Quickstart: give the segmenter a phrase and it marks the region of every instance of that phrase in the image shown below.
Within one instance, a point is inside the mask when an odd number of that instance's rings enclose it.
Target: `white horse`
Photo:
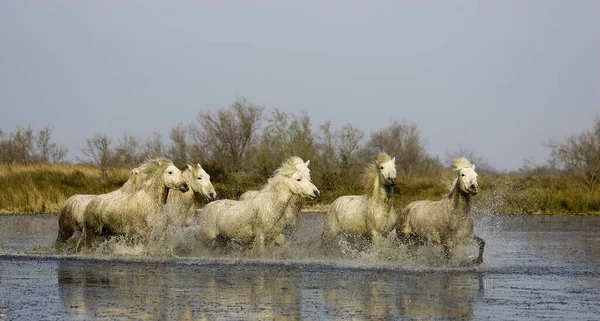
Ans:
[[[88,205],[85,210],[83,220],[83,234],[87,245],[91,245],[96,238],[105,235],[140,236],[144,236],[152,229],[164,223],[163,207],[166,203],[169,189],[180,189],[184,192],[188,190],[188,186],[180,170],[169,160],[165,158],[157,158],[148,161],[138,167],[139,172],[138,177],[140,186],[139,190],[127,190],[122,193],[111,193],[98,195]]]
[[[280,221],[284,219],[285,211],[287,205],[294,195],[314,198],[319,195],[319,191],[306,175],[294,165],[284,162],[255,197],[243,201],[229,200],[220,200],[212,202],[205,206],[200,213],[200,229],[201,237],[207,245],[213,246],[217,240],[231,241],[242,244],[254,243],[255,248],[262,251],[266,242],[271,242],[273,238],[282,233],[283,225]]]
[[[57,247],[63,246],[74,234],[77,230],[81,230],[83,223],[83,216],[87,206],[98,194],[76,194],[69,197],[63,204],[59,213],[59,218],[58,235],[54,245]],[[117,190],[110,192],[114,194],[131,192],[140,188],[138,181],[139,170],[135,167],[130,173],[129,178],[122,187]]]
[[[376,157],[373,163],[368,164],[363,174],[362,184],[366,194],[342,196],[336,199],[330,206],[325,218],[323,236],[325,242],[330,242],[341,234],[366,237],[373,241],[380,236],[386,237],[395,226],[397,216],[393,207],[394,187],[396,183],[396,170],[395,159],[384,152],[380,152]]]
[[[293,195],[285,209],[284,220],[279,221],[284,225],[282,234],[276,240],[277,243],[284,243],[286,236],[289,236],[297,227],[300,215],[299,216],[303,203],[303,197],[297,195]],[[310,170],[308,167],[310,160],[304,162],[302,158],[296,156],[292,156],[285,161],[295,166],[299,170],[310,180]],[[245,200],[253,198],[260,192],[256,190],[248,190],[240,196],[240,200]]]
[[[475,166],[463,157],[453,159],[453,165],[457,175],[453,183],[451,192],[439,201],[420,200],[408,204],[402,211],[396,227],[398,238],[404,242],[415,240],[428,243],[439,244],[443,246],[446,259],[450,258],[450,251],[452,247],[461,244],[470,244],[477,243],[479,247],[479,254],[475,262],[480,264],[483,260],[483,253],[485,244],[484,240],[473,234],[473,222],[470,215],[471,203],[471,196],[476,195],[479,191]]]
[[[213,201],[216,197],[216,193],[210,179],[210,175],[204,170],[200,164],[192,165],[188,164],[186,169],[183,172],[183,176],[189,187],[189,189],[186,193],[179,190],[173,190],[169,192],[167,201],[168,213],[171,223],[177,226],[189,225],[194,218],[197,210],[207,201]]]

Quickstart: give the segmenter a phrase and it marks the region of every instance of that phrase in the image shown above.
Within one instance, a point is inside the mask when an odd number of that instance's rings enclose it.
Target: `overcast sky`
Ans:
[[[0,0],[0,129],[7,132],[30,125],[36,130],[51,124],[54,141],[69,149],[69,159],[79,154],[87,138],[102,132],[115,140],[125,132],[145,140],[155,131],[165,135],[179,123],[188,124],[195,119],[199,110],[225,108],[240,96],[252,102],[298,115],[306,111],[315,126],[330,120],[336,129],[350,122],[369,134],[399,119],[416,123],[427,144],[427,152],[441,157],[461,146],[485,158],[491,165],[501,170],[519,169],[527,158],[541,164],[548,158],[547,141],[593,128],[594,118],[600,114],[600,1],[190,1],[64,1]]]

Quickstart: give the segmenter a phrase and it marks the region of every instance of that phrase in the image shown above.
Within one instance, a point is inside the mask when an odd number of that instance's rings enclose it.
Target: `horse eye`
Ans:
[[[203,177],[198,177],[198,180],[201,180],[202,178]]]
[[[301,178],[298,178],[297,181],[300,182],[301,180]]]
[[[384,167],[382,166],[380,166],[380,169],[384,169]]]
[[[464,173],[460,175],[463,177],[466,176]]]
[[[169,171],[168,174],[170,175],[174,172],[171,171]]]

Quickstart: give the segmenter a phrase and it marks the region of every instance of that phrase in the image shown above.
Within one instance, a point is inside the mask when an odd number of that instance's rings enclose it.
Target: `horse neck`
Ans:
[[[277,184],[272,185],[268,185],[260,191],[261,197],[257,199],[262,203],[269,202],[275,211],[266,211],[269,213],[277,214],[283,216],[284,210],[288,205],[294,195],[290,190],[286,188],[282,189],[277,186]]]
[[[159,179],[163,176],[158,176],[153,179],[151,183],[147,189],[147,193],[151,196],[152,200],[156,200],[156,205],[162,206],[166,204],[169,192],[169,188],[166,187],[164,183]]]
[[[458,180],[449,196],[449,200],[450,200],[455,213],[461,214],[461,216],[468,216],[470,213],[470,201],[471,195],[461,190]]]
[[[394,199],[393,186],[388,186],[382,183],[380,179],[379,175],[377,175],[374,180],[372,188],[374,189],[370,192],[369,198],[377,202],[381,202],[385,203],[390,208],[393,204]],[[388,189],[390,190],[388,194]]]
[[[197,208],[201,206],[203,202],[203,194],[200,192],[192,191],[194,192],[190,193],[190,198],[189,204],[194,206]]]

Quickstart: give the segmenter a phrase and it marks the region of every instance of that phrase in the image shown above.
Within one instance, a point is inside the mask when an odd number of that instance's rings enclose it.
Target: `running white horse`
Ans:
[[[458,174],[453,183],[451,192],[439,201],[422,200],[409,203],[402,211],[396,227],[398,238],[404,242],[409,242],[415,240],[428,243],[439,244],[443,246],[446,259],[450,258],[452,248],[461,244],[470,244],[477,243],[479,247],[479,254],[474,263],[479,263],[483,262],[484,240],[473,234],[473,222],[470,214],[471,206],[471,197],[477,194],[479,190],[475,168],[466,158],[462,157],[453,160],[454,171]]]
[[[183,172],[183,176],[190,188],[186,193],[176,189],[169,192],[167,203],[167,213],[171,224],[178,227],[191,224],[195,217],[196,211],[207,201],[213,201],[216,197],[216,193],[210,179],[210,175],[204,170],[200,164],[191,165],[190,163]]]
[[[169,190],[174,189],[188,190],[188,186],[180,170],[169,160],[165,158],[158,158],[149,160],[138,167],[139,172],[138,177],[140,189],[136,190],[127,190],[122,193],[111,193],[98,195],[88,205],[85,210],[83,220],[83,235],[87,246],[91,245],[97,238],[105,235],[144,236],[152,229],[164,223],[163,207],[166,203]]]
[[[83,216],[87,206],[98,194],[76,194],[69,197],[63,204],[59,212],[58,231],[58,235],[54,245],[57,247],[61,247],[65,245],[70,238],[74,235],[77,230],[81,231],[83,223]],[[110,192],[114,194],[123,193],[130,193],[140,188],[138,177],[139,172],[138,168],[134,168],[130,173],[129,178],[122,187],[117,190]]]
[[[373,162],[367,165],[363,174],[362,184],[366,194],[342,196],[338,198],[331,204],[325,219],[323,237],[325,242],[330,242],[340,235],[347,235],[366,237],[373,241],[380,236],[386,237],[395,227],[397,216],[393,206],[394,200],[394,188],[396,184],[396,169],[395,158],[391,158],[387,153],[381,152],[376,157]]]
[[[213,246],[217,240],[231,241],[242,244],[254,243],[255,248],[262,253],[266,242],[270,242],[277,236],[281,234],[284,226],[280,221],[284,220],[287,205],[294,195],[313,198],[319,196],[319,191],[306,175],[294,165],[284,161],[282,166],[278,168],[265,186],[253,197],[244,201],[228,200],[220,200],[209,203],[200,211],[200,229],[201,237],[207,245]]]
[[[298,223],[301,209],[303,205],[303,197],[297,195],[293,195],[288,204],[285,210],[284,219],[279,222],[284,225],[282,235],[276,238],[276,242],[280,244],[285,242],[286,236],[288,236],[296,230]],[[310,160],[304,162],[302,158],[296,156],[292,156],[285,161],[297,167],[310,181],[310,170],[308,167]],[[248,190],[240,196],[240,200],[246,200],[255,197],[260,192],[256,190]]]

